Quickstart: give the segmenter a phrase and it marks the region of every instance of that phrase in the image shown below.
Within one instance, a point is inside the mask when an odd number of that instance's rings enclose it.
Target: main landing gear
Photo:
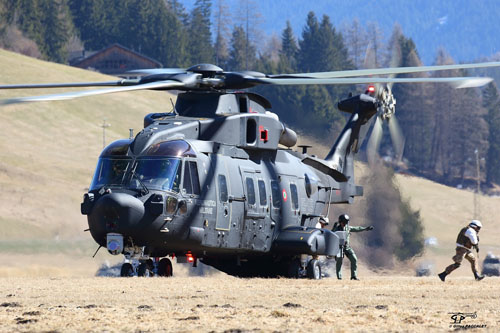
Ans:
[[[322,277],[321,267],[318,259],[313,258],[306,256],[302,256],[299,258],[295,258],[290,261],[288,265],[288,277],[293,278],[301,278],[306,277],[310,279],[320,280]]]

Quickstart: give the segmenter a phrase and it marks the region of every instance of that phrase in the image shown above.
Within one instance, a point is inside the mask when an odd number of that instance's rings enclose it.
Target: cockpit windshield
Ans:
[[[100,188],[106,185],[111,186],[115,185],[120,185],[123,183],[127,168],[131,162],[131,159],[118,158],[114,158],[100,157],[93,180],[90,187],[90,190],[95,190]]]
[[[130,187],[140,189],[145,186],[147,189],[168,190],[179,192],[181,177],[181,168],[179,167],[181,163],[181,159],[172,157],[166,158],[142,157],[136,160],[136,164],[133,170],[133,174],[130,180]]]

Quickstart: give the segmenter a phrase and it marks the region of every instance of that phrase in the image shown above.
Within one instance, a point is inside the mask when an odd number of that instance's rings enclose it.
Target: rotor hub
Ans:
[[[395,113],[396,100],[393,95],[389,87],[385,87],[379,95],[378,98],[379,105],[377,109],[377,111],[383,120],[389,120]]]

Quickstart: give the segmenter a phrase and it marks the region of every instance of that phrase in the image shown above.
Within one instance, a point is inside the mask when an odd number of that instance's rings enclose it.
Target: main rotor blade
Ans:
[[[399,162],[401,161],[403,155],[405,143],[405,139],[402,133],[402,131],[398,121],[394,114],[388,121],[388,123],[389,131],[394,148],[395,149],[396,161]]]
[[[382,135],[382,121],[377,114],[373,127],[366,149],[368,162],[371,166],[374,164],[378,155],[378,151],[380,146]]]
[[[25,97],[2,100],[0,100],[0,105],[6,105],[23,103],[34,102],[47,101],[66,100],[83,97],[122,92],[139,90],[160,89],[165,89],[176,88],[184,86],[185,84],[177,81],[169,80],[161,81],[142,84],[133,86],[112,88],[95,90],[82,91],[36,96]]]
[[[257,84],[290,85],[303,85],[326,84],[336,85],[347,84],[365,84],[388,83],[424,83],[428,82],[439,83],[447,83],[451,84],[456,88],[480,87],[492,81],[492,78],[486,77],[455,77],[435,78],[432,77],[428,78],[256,78],[248,79],[248,81]]]
[[[322,72],[288,74],[269,75],[268,77],[273,78],[291,78],[295,77],[308,78],[341,78],[361,76],[379,75],[412,73],[436,71],[460,69],[484,68],[493,67],[500,67],[500,62],[485,62],[487,63],[464,64],[430,66],[408,67],[385,68],[373,69],[351,70],[342,71]]]
[[[178,68],[155,68],[151,69],[140,69],[127,71],[125,74],[138,75],[147,75],[166,74],[177,74],[186,73],[187,71],[186,69]]]
[[[126,86],[135,85],[140,81],[136,80],[129,80],[124,79],[116,81],[92,82],[68,83],[58,83],[36,84],[20,84],[4,85],[0,85],[0,89],[26,89],[49,88],[59,88],[82,87],[91,87],[114,86]]]

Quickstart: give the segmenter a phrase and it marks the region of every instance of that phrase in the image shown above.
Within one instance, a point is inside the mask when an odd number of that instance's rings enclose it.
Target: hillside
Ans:
[[[399,269],[407,273],[412,273],[415,266],[421,263],[431,263],[435,265],[435,270],[439,270],[450,263],[451,257],[454,253],[455,242],[458,231],[473,218],[474,210],[473,201],[474,193],[467,190],[463,190],[439,184],[423,178],[401,174],[396,174],[395,179],[404,199],[409,200],[412,209],[419,211],[424,225],[424,233],[426,238],[433,237],[437,238],[437,245],[426,248],[424,255]],[[490,252],[500,255],[500,222],[497,218],[500,214],[499,197],[481,195],[479,199],[480,217],[485,229],[480,233],[481,246],[480,259]],[[302,136],[299,140],[298,144],[312,145],[311,153],[322,157],[326,156],[330,148],[326,145]],[[368,186],[363,182],[363,178],[369,171],[369,167],[365,163],[357,162],[355,172],[358,185]],[[334,218],[346,209],[346,205],[333,206],[330,218]],[[453,274],[469,276],[470,273],[468,269],[461,269]],[[363,246],[361,238],[353,238],[353,243],[358,248]],[[355,210],[363,198],[359,198],[348,210]],[[355,225],[366,225],[370,223],[362,219],[355,221]],[[329,142],[328,137],[322,142]],[[329,139],[333,144],[334,138]]]
[[[98,157],[102,149],[102,124],[104,118],[111,126],[106,131],[107,142],[129,136],[129,128],[134,128],[136,132],[141,129],[144,115],[151,112],[160,112],[171,105],[168,93],[148,91],[87,98],[65,102],[53,102],[7,106],[0,108],[0,252],[11,251],[13,247],[22,252],[53,251],[63,249],[70,252],[79,251],[88,254],[95,245],[88,234],[82,233],[87,227],[86,218],[80,214],[80,204],[83,193],[90,183]],[[0,49],[1,84],[82,81],[102,81],[113,79],[100,74],[52,63],[37,60]],[[0,98],[24,95],[47,94],[49,90],[17,91],[0,91]]]
[[[66,271],[44,270],[43,266],[50,266],[55,262],[92,275],[103,260],[120,260],[102,251],[94,261],[91,256],[97,247],[88,233],[82,231],[87,228],[86,218],[80,214],[81,197],[90,183],[97,159],[102,148],[102,122],[104,117],[112,126],[107,129],[107,142],[120,138],[128,137],[128,128],[134,128],[136,132],[141,129],[144,115],[151,112],[160,112],[170,107],[170,94],[159,92],[134,92],[88,98],[65,102],[54,102],[7,106],[0,109],[0,276],[27,266],[39,265],[30,271],[34,274],[72,274]],[[439,243],[438,247],[427,253],[426,257],[449,261],[458,228],[469,220],[472,214],[472,193],[440,185],[420,178],[398,175],[397,179],[403,195],[409,199],[413,208],[420,210],[425,225],[426,235],[436,237]],[[61,65],[40,61],[0,49],[0,84],[110,80],[106,76]],[[494,220],[500,213],[498,198],[481,197],[482,217],[485,227],[481,237],[483,255],[489,250],[500,253],[500,221]],[[15,96],[48,92],[47,91],[0,91],[0,99]],[[369,171],[365,165],[357,164],[357,182],[362,184],[362,175]],[[325,156],[329,148],[315,143],[316,147],[311,151],[319,156]],[[335,213],[344,209],[340,206],[333,209]],[[365,221],[355,221],[362,225]]]

